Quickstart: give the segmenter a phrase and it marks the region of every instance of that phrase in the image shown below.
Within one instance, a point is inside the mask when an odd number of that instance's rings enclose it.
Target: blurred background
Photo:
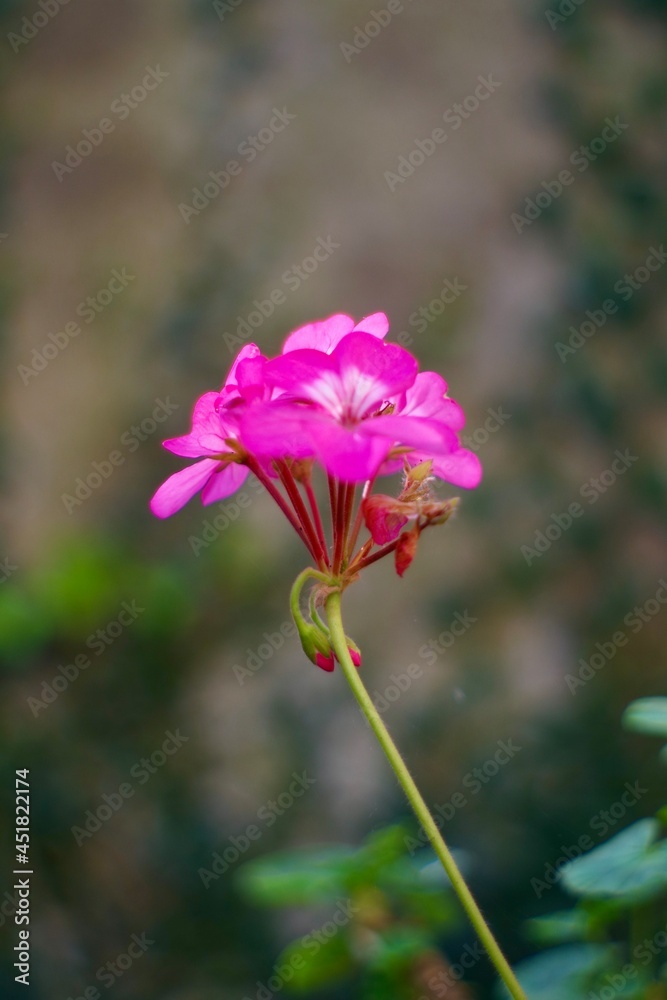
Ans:
[[[245,861],[276,851],[333,842],[353,845],[409,811],[339,672],[328,676],[307,662],[289,629],[288,586],[307,561],[277,509],[249,482],[244,495],[204,509],[197,500],[165,523],[151,517],[146,503],[157,485],[182,464],[160,447],[161,439],[186,432],[194,397],[219,386],[238,347],[251,338],[271,354],[295,326],[337,312],[388,312],[392,334],[446,378],[468,415],[467,435],[486,468],[483,485],[464,498],[458,518],[429,536],[403,581],[383,562],[369,570],[346,599],[346,623],[364,652],[364,676],[430,804],[442,806],[464,791],[466,806],[442,811],[449,843],[465,850],[470,881],[513,962],[530,953],[522,922],[568,901],[559,887],[534,885],[584,833],[596,842],[665,801],[655,744],[620,731],[621,711],[632,698],[665,693],[664,648],[667,625],[666,443],[667,207],[667,5],[661,0],[567,0],[304,4],[263,0],[4,1],[1,6],[6,94],[2,115],[3,389],[0,614],[3,827],[0,877],[3,998],[26,995],[14,981],[13,790],[15,768],[30,768],[32,802],[32,996],[41,1000],[100,995],[171,1000],[256,997],[287,940],[314,927],[312,912],[263,910],[241,894],[236,876]],[[96,980],[97,971],[126,953],[134,935],[145,943],[130,964]],[[478,997],[491,996],[492,974],[482,961],[469,974]],[[645,790],[639,801],[596,821],[637,780]],[[441,949],[456,956],[473,934],[463,926]],[[494,770],[499,740],[522,749]],[[420,674],[394,696],[411,663]],[[355,996],[350,984],[321,996]],[[447,139],[428,146],[434,128]]]

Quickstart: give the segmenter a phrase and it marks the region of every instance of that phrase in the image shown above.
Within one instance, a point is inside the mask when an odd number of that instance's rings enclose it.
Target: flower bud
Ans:
[[[359,668],[362,662],[361,653],[358,646],[353,640],[346,636],[349,655],[355,667]]]
[[[422,483],[430,477],[432,472],[433,460],[429,459],[418,464],[412,467],[407,468],[405,473],[406,487],[413,484]]]
[[[318,667],[327,672],[331,672],[335,669],[335,664],[333,656],[329,657],[326,657],[322,654],[318,652],[315,656],[315,662]]]

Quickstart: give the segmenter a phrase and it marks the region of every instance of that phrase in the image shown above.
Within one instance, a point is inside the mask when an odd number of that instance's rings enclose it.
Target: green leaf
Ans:
[[[597,975],[613,964],[615,957],[615,949],[611,946],[599,944],[580,944],[559,947],[519,963],[515,969],[519,981],[530,1000],[579,1000],[584,997],[586,990],[593,988]],[[509,994],[504,984],[498,984],[497,997],[507,1000]]]
[[[285,984],[285,989],[296,993],[319,989],[325,986],[333,985],[348,978],[355,968],[355,963],[350,953],[347,940],[341,932],[320,944],[316,931],[287,946],[276,963],[278,968],[291,968],[293,975]]]
[[[570,893],[590,897],[620,897],[628,904],[644,901],[662,892],[667,886],[667,840],[654,844],[660,829],[657,819],[645,819],[639,821],[582,857],[570,862],[562,868],[562,884]]]
[[[49,635],[49,625],[34,602],[24,593],[11,585],[0,591],[0,650],[3,660],[18,659],[33,652]]]
[[[631,730],[643,733],[667,738],[667,697],[653,697],[640,699],[631,703],[624,712],[622,720],[625,727]]]
[[[572,910],[558,911],[540,918],[534,918],[526,922],[526,929],[529,936],[536,944],[545,945],[559,944],[567,942],[584,940],[589,928],[589,917],[583,910],[573,909]]]
[[[259,904],[277,906],[303,905],[332,900],[346,894],[349,877],[352,871],[356,852],[351,848],[333,845],[329,846],[275,854],[268,858],[261,858],[246,864],[239,870],[237,877],[241,890]]]
[[[433,947],[432,935],[428,931],[404,925],[392,927],[380,933],[376,937],[372,951],[368,958],[368,968],[372,970],[393,973],[399,972],[420,956]]]
[[[360,882],[373,884],[381,873],[406,853],[406,840],[408,836],[408,830],[406,826],[397,824],[372,833],[366,840],[362,848],[356,851],[355,870]]]

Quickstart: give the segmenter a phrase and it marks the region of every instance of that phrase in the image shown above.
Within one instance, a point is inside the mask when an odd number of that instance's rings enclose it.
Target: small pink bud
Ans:
[[[314,661],[321,669],[327,672],[332,672],[335,667],[334,659],[333,656],[329,657],[324,656],[321,652],[316,652]]]
[[[348,646],[348,650],[352,661],[355,667],[359,668],[361,665],[361,655],[358,649],[353,648],[352,646]]]

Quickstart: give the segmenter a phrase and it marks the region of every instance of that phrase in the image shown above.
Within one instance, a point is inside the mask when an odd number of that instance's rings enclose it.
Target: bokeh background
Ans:
[[[5,100],[2,111],[3,390],[0,627],[2,750],[2,996],[24,996],[12,969],[13,774],[28,766],[32,784],[33,998],[80,997],[102,965],[124,952],[134,933],[155,942],[113,985],[114,997],[201,1000],[255,996],[286,940],[313,927],[312,913],[261,910],[241,894],[235,876],[243,861],[281,849],[328,842],[359,844],[368,833],[409,813],[343,682],[310,666],[293,636],[267,656],[264,638],[288,623],[288,589],[305,556],[270,502],[249,485],[247,506],[192,504],[167,523],[150,518],[146,501],[159,482],[179,466],[159,442],[186,430],[194,396],[219,385],[230,363],[238,324],[278,288],[283,298],[252,336],[270,354],[294,326],[341,310],[359,316],[382,309],[425,365],[443,372],[469,416],[468,433],[485,466],[485,480],[446,527],[430,532],[405,580],[383,563],[370,569],[346,599],[348,628],[364,650],[364,678],[379,697],[414,662],[423,672],[384,713],[430,804],[445,804],[471,770],[493,757],[500,739],[522,748],[444,827],[449,841],[466,850],[470,880],[513,961],[530,953],[522,921],[568,901],[557,886],[539,895],[532,884],[635,780],[648,790],[618,826],[654,812],[665,792],[654,743],[621,732],[621,710],[634,697],[665,693],[664,647],[667,611],[655,596],[667,571],[665,522],[667,265],[638,273],[631,295],[613,287],[638,270],[666,236],[667,5],[660,1],[407,3],[361,48],[358,33],[384,5],[148,0],[73,0],[43,18],[39,3],[1,4]],[[199,873],[305,770],[315,781],[222,875],[205,888]],[[89,838],[72,832],[128,779],[136,792]],[[385,176],[438,126],[448,139],[398,184]],[[194,215],[183,211],[210,177],[236,157],[243,168]],[[628,640],[584,685],[566,681],[620,629]],[[53,168],[105,116],[114,128],[73,168]],[[178,730],[187,740],[140,785],[135,766]],[[276,109],[294,116],[251,161],[238,147],[269,124]],[[495,91],[454,128],[443,116],[491,75]],[[450,629],[458,612],[475,622],[431,663],[419,649]],[[87,323],[76,307],[108,287],[114,269],[131,277]],[[574,351],[559,349],[610,298],[619,308]],[[163,72],[158,86],[120,114],[111,106],[142,82],[149,67]],[[601,136],[607,117],[628,126],[573,165],[572,154]],[[53,680],[83,653],[91,664],[47,701]],[[321,240],[335,246],[312,273],[296,271]],[[492,975],[481,962],[471,975],[479,997],[491,996]],[[577,501],[583,512],[559,538],[554,519]],[[141,608],[130,625],[115,627],[123,602]],[[77,319],[82,332],[38,354]],[[80,486],[114,452],[111,475]],[[619,476],[610,472],[617,449],[633,457]],[[551,526],[552,543],[533,555],[537,533]],[[113,641],[93,650],[88,637],[108,628]],[[553,181],[568,167],[574,179],[557,197]],[[654,599],[638,629],[625,617]],[[441,944],[454,955],[471,934]],[[446,281],[465,289],[441,301]]]

